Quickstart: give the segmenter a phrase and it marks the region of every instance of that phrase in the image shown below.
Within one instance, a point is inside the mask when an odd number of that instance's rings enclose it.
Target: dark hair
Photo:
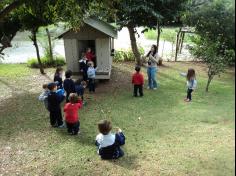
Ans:
[[[187,80],[190,81],[191,79],[196,77],[195,72],[195,70],[191,68],[189,70],[188,68],[187,76]]]
[[[89,62],[88,63],[89,68],[90,67],[93,66],[93,62],[91,61]]]
[[[72,75],[72,71],[71,70],[67,70],[65,73],[65,77],[68,78],[70,78]]]
[[[135,71],[140,72],[141,68],[140,66],[136,66],[135,69]]]
[[[70,103],[74,104],[77,103],[78,103],[78,95],[75,93],[70,93],[69,98]]]
[[[44,89],[48,88],[48,84],[43,84],[42,87]]]
[[[152,56],[154,57],[157,52],[157,45],[152,45],[153,48],[154,46],[154,51]],[[150,50],[146,56],[146,57],[150,57],[148,56],[150,55],[152,51]]]
[[[112,129],[112,125],[110,121],[106,120],[101,120],[98,124],[98,126],[99,132],[103,134],[103,135],[107,135],[111,130]]]
[[[55,76],[57,73],[58,75],[60,71],[63,71],[63,68],[61,67],[57,67],[55,72]]]
[[[48,84],[48,88],[51,92],[56,86],[57,88],[57,84],[53,82],[54,83],[50,83]]]

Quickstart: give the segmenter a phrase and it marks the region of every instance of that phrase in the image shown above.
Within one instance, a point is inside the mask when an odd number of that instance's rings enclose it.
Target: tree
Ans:
[[[161,19],[162,17],[160,13],[154,9],[155,5],[153,1],[141,0],[131,1],[133,0],[120,0],[120,1],[114,4],[114,7],[119,10],[117,10],[116,17],[117,23],[120,27],[120,29],[124,27],[127,27],[129,32],[131,44],[131,47],[136,59],[138,65],[142,64],[141,63],[141,55],[138,49],[138,48],[135,35],[137,34],[136,28],[141,26],[145,26],[150,28],[154,26],[156,26],[157,19]],[[151,19],[156,19],[154,20]]]
[[[213,2],[209,2],[203,5],[195,11],[191,13],[188,13],[186,20],[187,24],[195,26],[195,30],[198,36],[194,41],[196,45],[192,50],[192,53],[197,57],[201,59],[205,62],[208,67],[208,79],[206,89],[207,92],[209,90],[209,86],[215,75],[221,74],[230,63],[235,60],[235,42],[234,38],[235,30],[235,10],[231,0],[214,0]]]
[[[0,2],[0,7],[2,10],[0,12],[0,22],[3,21],[4,18],[11,12],[23,4],[25,2],[22,0],[16,0],[14,1],[8,1]]]

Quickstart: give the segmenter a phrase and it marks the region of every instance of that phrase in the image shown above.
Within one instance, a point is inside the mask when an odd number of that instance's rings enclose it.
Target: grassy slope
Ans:
[[[235,95],[234,88],[234,78],[231,71],[214,81],[208,94],[204,92],[204,88],[206,80],[204,67],[199,64],[194,64],[198,74],[199,89],[193,95],[194,101],[188,105],[182,101],[185,94],[185,79],[179,76],[179,72],[185,71],[188,67],[194,66],[192,63],[165,63],[165,67],[161,67],[159,73],[160,89],[154,92],[145,90],[145,98],[131,98],[131,87],[127,78],[131,73],[133,65],[129,64],[115,64],[112,81],[99,84],[97,94],[90,97],[88,106],[80,111],[82,135],[75,137],[68,136],[65,129],[50,129],[48,119],[48,114],[41,103],[36,99],[40,91],[40,85],[51,79],[47,76],[38,76],[38,70],[29,70],[23,65],[0,65],[0,88],[1,92],[0,115],[0,159],[1,174],[12,175],[27,173],[31,175],[37,174],[44,175],[170,175],[234,175],[234,112]],[[118,126],[123,129],[127,137],[127,143],[124,148],[126,156],[118,161],[101,161],[97,155],[93,140],[97,132],[95,123],[104,118],[110,118],[113,122],[113,126]],[[48,75],[52,77],[52,70],[48,69]]]

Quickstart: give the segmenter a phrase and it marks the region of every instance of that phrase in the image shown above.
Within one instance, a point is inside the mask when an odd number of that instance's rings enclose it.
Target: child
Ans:
[[[86,89],[87,83],[85,81],[81,81],[77,80],[75,83],[75,90],[78,96],[79,96],[83,99],[81,100],[84,101],[84,96],[83,98],[85,87]]]
[[[86,55],[86,57],[88,60],[89,61],[95,62],[95,56],[92,52],[91,48],[87,48]]]
[[[54,75],[54,82],[58,82],[58,86],[57,84],[58,88],[58,89],[62,89],[63,88],[63,84],[62,77],[63,69],[60,67],[59,66],[56,70],[55,74]]]
[[[187,80],[187,96],[184,100],[187,102],[191,102],[192,100],[192,93],[196,88],[197,87],[197,83],[196,79],[195,70],[193,69],[188,69],[188,70],[187,74],[181,73],[182,76],[186,76]]]
[[[74,82],[71,77],[72,77],[72,72],[71,70],[67,70],[65,73],[66,80],[65,78],[64,83],[63,85],[64,89],[66,92],[66,102],[69,102],[69,97],[70,93],[75,93],[75,86]]]
[[[111,133],[112,127],[111,122],[107,120],[103,120],[98,123],[98,127],[100,134],[99,133],[96,137],[96,141],[95,143],[98,148],[98,153],[101,157],[103,159],[117,159],[123,156],[124,154],[124,153],[120,147],[121,146],[125,144],[125,137],[121,130],[122,129],[117,129],[116,135]]]
[[[48,107],[48,96],[50,92],[48,88],[48,84],[43,84],[42,88],[45,90],[40,94],[39,98],[38,96],[39,101],[45,102],[44,103],[46,109],[49,110]]]
[[[87,73],[88,67],[88,59],[86,57],[85,53],[82,53],[82,58],[79,62],[80,66],[80,70],[82,73],[83,77],[83,81],[87,81],[88,79]]]
[[[48,96],[48,107],[50,114],[50,123],[52,127],[64,127],[62,117],[60,103],[64,100],[64,96],[57,94],[57,84],[53,82],[48,84],[48,88],[50,91],[49,95]]]
[[[89,67],[87,72],[88,76],[88,78],[89,84],[88,82],[89,89],[90,94],[91,92],[95,92],[95,84],[96,70],[93,65],[93,62],[89,62],[88,65]]]
[[[72,92],[69,96],[69,100],[71,101],[64,106],[65,118],[66,123],[67,127],[68,133],[72,135],[77,135],[79,131],[80,124],[79,120],[78,111],[82,106],[82,101],[80,100],[79,102],[77,94],[73,93]]]
[[[132,83],[134,86],[134,97],[137,97],[138,95],[138,91],[139,93],[139,94],[142,98],[143,94],[143,92],[144,78],[142,74],[140,72],[141,68],[138,66],[136,66],[135,69],[136,73],[133,74],[132,79]]]

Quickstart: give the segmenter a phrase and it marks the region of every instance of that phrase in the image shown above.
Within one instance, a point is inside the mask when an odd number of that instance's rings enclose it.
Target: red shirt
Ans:
[[[133,74],[132,79],[132,84],[137,85],[143,85],[144,83],[144,78],[142,74],[137,72]]]
[[[66,122],[71,123],[75,123],[79,121],[78,111],[82,106],[82,102],[77,102],[79,103],[71,104],[73,103],[68,103],[64,106],[65,118]]]
[[[86,57],[88,60],[89,61],[94,61],[95,55],[91,52],[86,52]]]

